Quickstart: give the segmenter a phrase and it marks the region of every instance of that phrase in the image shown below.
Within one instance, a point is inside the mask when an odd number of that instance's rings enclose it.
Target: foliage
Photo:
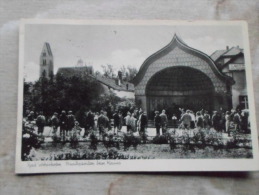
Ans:
[[[97,139],[96,135],[92,132],[90,135],[90,144],[89,148],[95,150],[97,150],[98,139]]]
[[[30,83],[24,82],[24,96],[26,97],[24,101],[24,110],[33,110],[37,112],[43,111],[46,116],[51,116],[55,112],[61,112],[61,110],[71,110],[75,112],[83,108],[90,108],[93,101],[99,97],[101,93],[100,90],[101,88],[99,83],[90,77],[76,76],[71,77],[67,78],[58,73],[54,78],[49,80],[44,77],[42,77],[34,83]]]
[[[114,71],[114,69],[112,65],[108,64],[104,65],[101,66],[103,70],[103,75],[108,78],[113,78],[115,76]]]
[[[34,131],[34,125],[29,123],[25,123],[24,125],[23,123],[22,140],[22,160],[26,160],[28,156],[33,148],[40,148],[41,145],[44,141],[44,137],[42,136],[37,135]]]
[[[130,146],[133,146],[135,150],[136,149],[137,149],[138,144],[140,144],[141,140],[140,142],[140,138],[135,136],[131,134],[124,134],[123,142],[124,146],[124,149],[125,151],[129,149]]]
[[[109,134],[105,134],[104,137],[103,143],[106,149],[113,147],[117,148],[119,151],[120,147],[119,142],[120,141],[117,136],[115,136],[111,134],[107,135]]]
[[[53,153],[47,157],[41,157],[40,161],[41,160],[103,160],[114,159],[112,160],[119,159],[148,159],[151,157],[145,156],[138,156],[120,153],[116,148],[112,148],[107,151],[93,151],[95,152],[89,151],[81,152],[77,150],[74,152],[57,153]],[[27,161],[34,160],[33,158],[29,157],[25,159]]]
[[[168,142],[168,138],[164,135],[158,135],[154,137],[152,141],[153,144],[167,144]]]

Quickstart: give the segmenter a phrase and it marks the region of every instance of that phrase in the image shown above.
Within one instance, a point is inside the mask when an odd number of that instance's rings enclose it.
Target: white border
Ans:
[[[259,170],[258,145],[258,140],[256,122],[255,108],[252,73],[248,35],[248,29],[246,21],[182,21],[160,20],[67,20],[59,19],[52,20],[30,19],[22,19],[20,23],[19,46],[19,68],[18,91],[18,101],[17,124],[16,157],[15,172],[18,174],[51,173],[72,172],[138,172],[171,171],[254,171]],[[21,161],[22,112],[23,104],[23,82],[24,60],[24,41],[25,25],[28,24],[53,24],[76,25],[153,25],[195,25],[211,26],[218,25],[239,25],[243,28],[244,49],[246,69],[247,86],[249,103],[251,126],[252,132],[251,132],[253,152],[253,159],[174,159],[152,160],[84,160],[72,161],[68,160],[62,161]],[[110,162],[116,162],[120,164],[111,165]],[[103,161],[106,165],[100,165]]]

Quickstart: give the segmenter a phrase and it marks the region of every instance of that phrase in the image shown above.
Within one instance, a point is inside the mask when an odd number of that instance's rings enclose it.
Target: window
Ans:
[[[239,96],[239,102],[241,109],[248,109],[248,96],[244,96],[246,95],[242,96]]]
[[[46,65],[46,59],[43,59],[43,65]]]
[[[46,53],[44,51],[43,56],[44,57],[46,57]]]

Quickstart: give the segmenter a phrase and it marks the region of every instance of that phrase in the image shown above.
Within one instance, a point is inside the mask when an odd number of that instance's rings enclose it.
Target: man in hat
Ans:
[[[85,122],[84,126],[85,130],[84,134],[83,138],[84,137],[88,136],[90,128],[92,131],[94,128],[95,123],[94,119],[94,115],[91,111],[90,109],[89,112],[88,111],[85,115],[85,119],[84,123]]]
[[[67,117],[67,129],[69,136],[71,136],[71,132],[75,125],[75,117],[72,112],[73,111],[69,111]]]
[[[42,136],[44,131],[44,129],[46,122],[45,116],[44,116],[42,111],[41,110],[36,120],[36,124],[38,128],[38,134]]]
[[[60,136],[64,138],[62,139],[65,140],[65,138],[67,131],[67,116],[65,111],[63,110],[61,113],[59,120],[60,130]]]
[[[79,126],[79,122],[77,121],[75,121],[75,124],[71,132],[71,135],[70,140],[72,145],[75,146],[76,146],[80,137],[80,133],[82,130],[83,129]]]
[[[135,118],[134,113],[132,113],[130,118],[129,121],[130,125],[131,133],[135,132],[136,128],[136,123],[137,119]]]
[[[114,135],[116,132],[117,129],[117,133],[119,129],[120,131],[120,117],[117,110],[116,110],[114,114],[113,113],[114,125]]]
[[[213,127],[216,131],[220,131],[220,123],[221,117],[219,112],[215,111],[214,112],[214,113],[212,117],[212,123]]]
[[[30,122],[34,121],[35,120],[35,116],[33,111],[30,111],[27,117],[27,121]]]
[[[164,111],[163,109],[162,112],[160,115],[161,121],[162,133],[164,134],[166,131],[168,120],[166,113],[165,109]]]
[[[146,112],[144,112],[140,115],[139,124],[140,129],[139,131],[141,138],[142,136],[143,142],[144,143],[146,143],[147,138],[145,133],[148,121],[146,114]]]
[[[125,124],[127,128],[127,132],[129,132],[131,129],[130,123],[131,113],[129,112],[127,112],[127,116],[123,119],[125,119]]]
[[[189,115],[190,111],[188,110],[187,109],[186,113],[183,114],[180,120],[181,120],[182,123],[184,128],[188,130],[190,129],[191,120],[192,120],[190,113]]]
[[[97,126],[99,129],[99,139],[103,138],[101,139],[105,138],[103,137],[107,128],[109,127],[109,123],[108,116],[107,118],[104,114],[104,111],[101,111],[97,121]]]
[[[160,135],[161,121],[161,117],[159,115],[159,111],[155,111],[154,123],[155,125],[156,131],[156,135]]]

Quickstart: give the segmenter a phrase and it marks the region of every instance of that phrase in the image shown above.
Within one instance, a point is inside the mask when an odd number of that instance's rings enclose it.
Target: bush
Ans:
[[[129,135],[125,134],[124,137],[123,141],[124,145],[124,149],[125,151],[128,150],[129,147],[132,146],[135,148],[133,149],[137,149],[138,144],[139,144],[141,143],[140,138],[136,137],[133,135]]]
[[[119,140],[120,139],[116,138],[118,137],[110,134],[110,135],[105,134],[107,135],[104,135],[104,139],[103,143],[106,149],[113,147],[115,147],[119,150],[120,149]]]
[[[93,133],[91,133],[90,136],[90,144],[89,148],[94,150],[98,150],[97,149],[98,140],[95,134]]]
[[[168,144],[168,140],[166,136],[164,135],[158,135],[154,137],[152,141],[153,144]]]

